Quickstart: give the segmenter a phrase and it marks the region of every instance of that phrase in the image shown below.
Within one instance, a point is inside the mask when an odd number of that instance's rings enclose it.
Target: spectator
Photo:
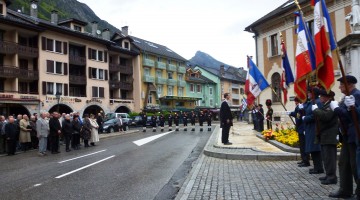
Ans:
[[[79,116],[77,115],[73,115],[73,119],[72,123],[73,133],[71,143],[72,148],[76,150],[79,150],[80,148],[80,133],[82,126],[80,123],[79,118]]]
[[[95,142],[99,142],[99,137],[98,132],[99,126],[96,121],[95,117],[92,113],[90,116],[91,120],[90,118],[91,128],[91,143],[89,143],[93,146],[95,146]]]
[[[6,138],[8,146],[8,156],[10,156],[15,155],[16,147],[16,143],[18,135],[17,134],[17,125],[13,122],[15,121],[13,117],[11,116],[10,115],[8,122],[5,126],[5,128]]]
[[[98,115],[96,119],[96,121],[99,127],[98,132],[102,133],[103,131],[103,118],[101,113],[98,113]]]
[[[40,118],[36,121],[36,125],[37,135],[39,142],[39,156],[43,156],[46,155],[47,145],[47,139],[50,131],[48,122],[46,119],[47,113],[43,112],[41,113],[40,114]]]
[[[38,142],[37,132],[36,121],[36,117],[33,115],[32,115],[29,122],[31,129],[30,133],[31,137],[31,146],[33,149],[37,149],[38,148],[39,140]]]
[[[5,153],[6,151],[6,147],[5,143],[6,144],[5,132],[4,128],[5,130],[5,123],[6,125],[5,117],[1,115],[0,116],[0,153]]]
[[[51,150],[52,154],[55,154],[60,153],[59,148],[59,137],[61,133],[61,127],[59,119],[59,113],[55,112],[54,111],[53,116],[49,121],[50,134],[51,140],[50,138],[51,144]]]
[[[92,129],[91,123],[89,117],[89,115],[87,114],[85,114],[84,117],[83,125],[81,133],[81,137],[83,138],[84,142],[86,148],[89,147],[89,141],[91,138],[91,127]]]
[[[32,130],[30,125],[29,123],[29,119],[27,115],[23,115],[22,119],[20,121],[20,130],[19,143],[20,141],[22,151],[27,151],[28,147],[31,142],[31,138],[30,131]]]
[[[118,116],[118,121],[119,131],[122,132],[123,130],[123,121],[121,116]]]
[[[73,133],[73,128],[70,120],[70,116],[71,115],[67,114],[64,119],[62,123],[62,127],[61,131],[63,135],[63,137],[65,141],[66,148],[66,152],[67,152],[71,151],[69,147],[70,145],[71,138]]]

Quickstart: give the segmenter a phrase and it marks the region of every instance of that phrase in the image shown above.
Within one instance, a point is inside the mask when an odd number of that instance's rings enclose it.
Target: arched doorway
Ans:
[[[276,72],[272,75],[271,80],[272,86],[277,95],[275,95],[274,91],[272,94],[272,101],[275,102],[280,102],[282,98],[282,93],[280,85],[281,83],[281,78],[280,74]]]
[[[64,113],[68,114],[74,111],[68,106],[64,104],[56,104],[58,105],[54,105],[49,111],[49,113],[56,112],[58,111],[60,114]]]
[[[124,106],[121,106],[115,110],[115,113],[130,113],[130,109],[128,107]]]
[[[11,116],[9,115],[15,116],[16,119],[16,116],[20,114],[22,115],[26,114],[26,115],[30,116],[30,113],[28,109],[22,105],[20,104],[16,104],[10,103],[5,105],[7,106],[3,108],[6,108],[2,110],[4,110],[2,114],[5,116]]]
[[[104,111],[100,106],[96,105],[92,105],[90,106],[89,106],[84,110],[83,115],[86,114],[90,114],[88,115],[93,114],[96,116],[97,116],[97,114],[101,112],[104,113]]]

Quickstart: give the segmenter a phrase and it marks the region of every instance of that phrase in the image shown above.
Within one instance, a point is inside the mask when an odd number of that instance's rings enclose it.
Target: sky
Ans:
[[[235,67],[246,67],[246,55],[255,56],[255,44],[253,34],[243,31],[246,27],[287,1],[288,0],[255,0],[251,1],[245,0],[119,0],[77,0],[86,4],[102,19],[113,25],[119,29],[124,26],[129,26],[129,34],[146,40],[166,46],[186,59],[191,59],[195,54],[199,50],[208,54],[220,61]]]

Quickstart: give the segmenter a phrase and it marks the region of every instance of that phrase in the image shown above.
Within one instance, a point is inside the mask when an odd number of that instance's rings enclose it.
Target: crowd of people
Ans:
[[[10,116],[6,119],[4,116],[0,116],[0,128],[1,132],[0,139],[0,153],[7,153],[8,156],[15,155],[15,151],[26,151],[32,149],[38,149],[38,155],[43,156],[47,155],[47,150],[54,154],[60,153],[59,147],[61,144],[65,145],[65,151],[68,152],[72,150],[79,150],[81,146],[81,141],[83,141],[83,145],[85,148],[96,145],[99,140],[99,130],[101,130],[102,122],[102,117],[100,113],[96,119],[94,114],[84,114],[84,118],[81,118],[78,112],[70,113],[71,114],[62,113],[61,115],[57,112],[50,113],[46,112],[41,112],[39,115],[35,114],[29,117],[26,114],[22,115],[18,115],[16,120],[14,116]]]

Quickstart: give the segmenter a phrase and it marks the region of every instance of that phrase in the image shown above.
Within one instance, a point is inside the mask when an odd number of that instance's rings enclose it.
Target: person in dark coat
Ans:
[[[68,113],[66,116],[65,114],[65,118],[62,122],[62,127],[61,131],[65,140],[66,148],[66,152],[72,151],[70,149],[70,142],[72,138],[73,132],[74,132],[73,127],[70,120],[70,116]]]
[[[99,133],[102,133],[103,131],[103,120],[104,122],[103,117],[101,113],[98,113],[98,117],[97,115],[96,121],[99,127],[98,130]]]
[[[16,148],[16,144],[18,135],[17,131],[18,131],[17,125],[14,123],[15,119],[11,116],[10,116],[6,125],[5,123],[5,133],[6,133],[5,137],[7,142],[8,150],[8,154],[6,155],[12,156],[10,155],[15,155]]]
[[[86,114],[85,113],[84,118],[81,134],[82,139],[83,137],[84,143],[84,147],[90,147],[89,142],[89,141],[91,138],[91,130],[92,128],[91,123],[89,117],[89,116],[90,115]]]
[[[337,184],[336,168],[336,164],[337,150],[336,146],[337,144],[337,140],[336,138],[338,134],[338,122],[337,117],[334,112],[330,107],[330,103],[335,95],[335,93],[331,91],[329,93],[324,90],[320,90],[319,95],[320,93],[320,102],[324,105],[320,109],[316,104],[311,107],[315,117],[319,120],[319,141],[321,145],[321,149],[322,157],[326,175],[320,178],[322,184],[326,185],[333,184]]]
[[[322,161],[320,144],[315,142],[318,133],[316,133],[316,123],[315,118],[312,111],[312,101],[311,103],[312,95],[312,88],[308,87],[308,101],[303,104],[304,108],[305,114],[302,118],[303,122],[304,122],[305,132],[304,131],[305,137],[305,152],[310,154],[312,158],[313,162],[314,168],[309,170],[310,175],[311,174],[317,174],[324,173],[323,165]],[[318,107],[323,107],[320,105],[318,105]]]
[[[256,116],[258,123],[257,122],[258,128],[258,132],[260,132],[264,131],[264,114],[263,105],[261,104],[259,104],[257,108],[258,113],[257,111],[256,115],[258,116]]]
[[[195,131],[195,125],[196,119],[196,115],[193,110],[190,115],[190,119],[192,128],[191,131]]]
[[[208,131],[211,131],[211,127],[212,115],[210,111],[209,111],[207,115],[206,116],[207,123],[208,129]]]
[[[172,131],[173,115],[172,117],[171,111],[168,117],[168,121],[169,131]]]
[[[176,131],[179,131],[179,126],[180,118],[177,112],[176,114],[175,112],[174,117],[174,123],[176,127]]]
[[[159,118],[159,124],[161,128],[161,132],[163,132],[164,131],[165,119],[164,115],[162,113]]]
[[[266,100],[266,105],[268,110],[266,114],[267,129],[272,129],[272,124],[273,116],[272,118],[273,114],[273,110],[271,106],[272,106],[272,101],[269,99]]]
[[[80,123],[79,118],[79,116],[78,115],[74,115],[73,118],[72,123],[71,121],[72,125],[73,133],[71,143],[71,147],[76,150],[79,150],[80,148],[80,133],[82,126]]]
[[[153,128],[153,132],[156,132],[157,124],[157,116],[155,115],[154,114],[151,118],[151,123]]]
[[[205,118],[206,119],[204,114],[203,111],[200,111],[198,118],[199,120],[200,131],[203,131],[203,123],[205,122]]]
[[[254,125],[253,130],[257,130],[256,131],[258,130],[258,125],[257,114],[255,114],[259,111],[256,109],[257,105],[254,105],[252,109],[251,115],[252,117],[253,125],[253,127]]]
[[[230,107],[228,103],[228,102],[230,99],[230,95],[229,93],[225,93],[224,96],[224,100],[221,105],[220,112],[220,119],[222,131],[222,143],[225,145],[229,145],[233,144],[229,142],[229,133],[230,129],[233,124],[233,117],[231,113]]]
[[[52,154],[55,154],[60,153],[59,148],[59,137],[61,133],[61,125],[59,119],[59,113],[55,112],[54,111],[53,116],[49,121],[50,134],[51,140],[51,150]]]
[[[184,114],[182,116],[183,123],[184,127],[184,131],[187,131],[187,123],[188,117],[186,112],[184,112]]]
[[[147,116],[145,112],[144,111],[141,115],[143,128],[143,132],[146,132],[146,128]]]
[[[360,105],[360,90],[356,88],[357,79],[353,76],[349,75],[345,76],[348,83],[348,88],[351,95],[344,98],[339,102],[333,100],[330,104],[331,108],[339,118],[340,131],[341,131],[340,137],[339,137],[342,144],[338,161],[340,186],[338,190],[330,193],[328,197],[337,198],[351,198],[354,189],[353,184],[354,180],[356,184],[355,194],[360,198],[360,183],[358,175],[359,171],[359,163],[356,162],[357,150],[356,140],[358,139],[356,136],[356,130],[351,116],[351,112],[348,111],[348,105],[346,105],[347,101],[344,100],[352,97],[349,97],[353,95],[353,101],[355,101],[355,104]],[[340,82],[339,90],[344,94],[346,94],[345,86],[344,81],[344,77],[340,78],[336,80]]]
[[[300,101],[296,96],[294,100],[296,105],[296,106],[294,111],[289,113],[290,116],[295,118],[296,126],[296,130],[298,134],[300,149],[301,161],[298,163],[299,167],[305,167],[310,166],[310,158],[309,154],[305,152],[305,137],[304,133],[305,129],[304,128],[304,124],[302,120],[302,116],[304,116],[304,111],[303,106],[300,102]]]

